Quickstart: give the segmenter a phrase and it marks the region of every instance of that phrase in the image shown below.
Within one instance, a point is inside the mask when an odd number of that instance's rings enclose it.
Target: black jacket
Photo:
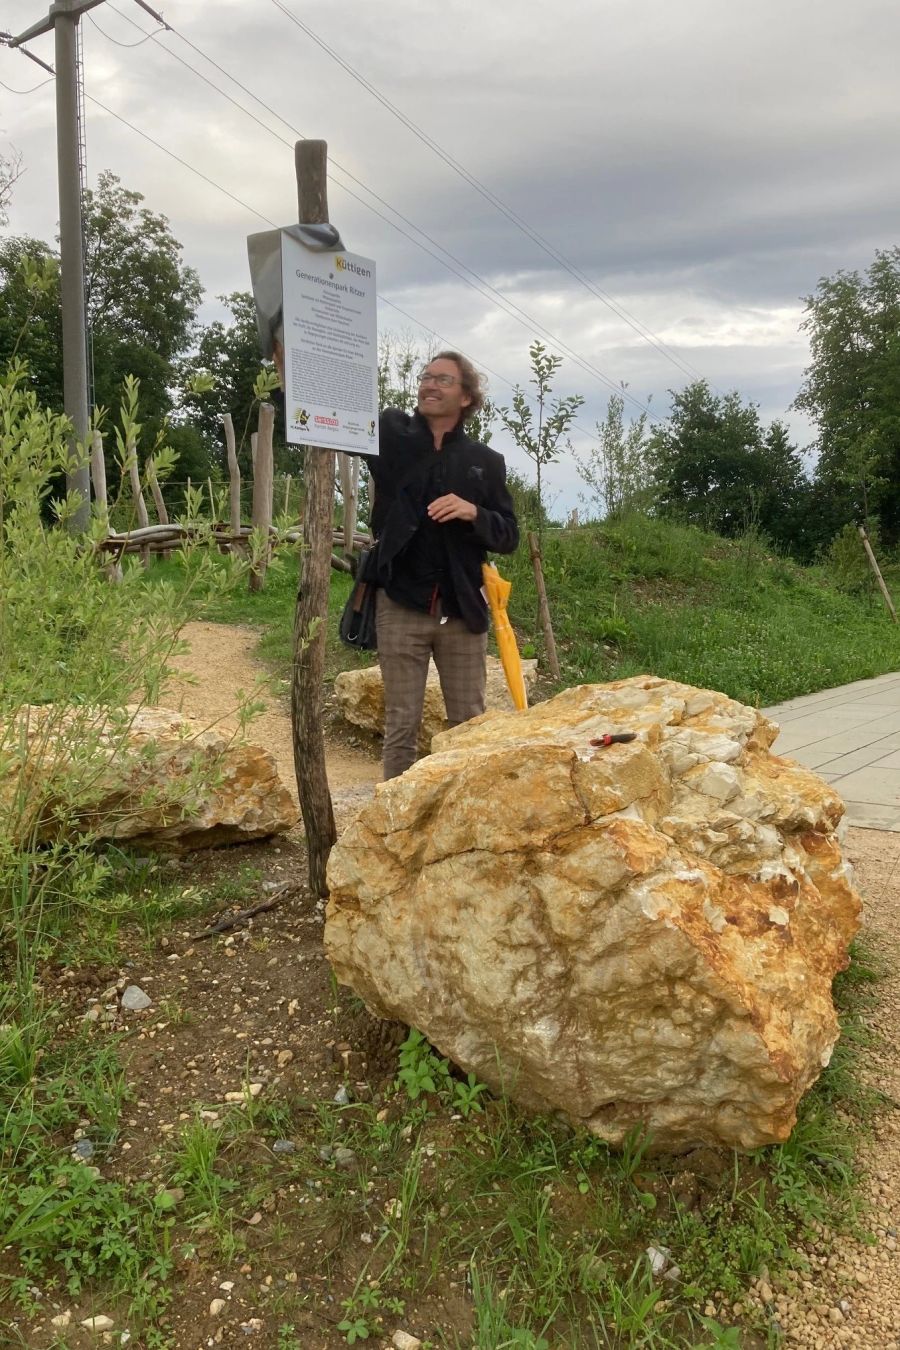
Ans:
[[[450,521],[439,528],[445,532],[447,565],[457,608],[468,628],[475,632],[486,632],[489,614],[482,593],[481,568],[488,552],[507,554],[516,550],[520,536],[513,503],[506,485],[506,471],[503,456],[467,436],[461,424],[444,437],[441,451],[435,451],[432,433],[426,420],[417,412],[410,416],[394,408],[382,413],[379,431],[379,456],[366,458],[376,488],[370,526],[378,541],[378,581],[388,588],[414,535],[428,519],[429,485],[437,457],[440,461],[441,494],[452,493],[475,504],[479,511],[474,522]]]

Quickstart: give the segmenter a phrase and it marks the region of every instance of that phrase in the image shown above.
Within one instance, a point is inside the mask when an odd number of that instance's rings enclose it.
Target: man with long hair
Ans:
[[[513,503],[507,488],[504,457],[466,435],[464,424],[482,408],[485,399],[480,375],[466,358],[456,352],[441,352],[429,361],[419,378],[417,410],[411,415],[389,408],[381,416],[378,457],[368,461],[374,483],[372,530],[378,541],[377,645],[385,692],[384,779],[401,774],[415,761],[429,662],[433,655],[451,727],[484,712],[488,610],[482,590],[481,568],[488,552],[509,554],[517,547],[519,535]]]

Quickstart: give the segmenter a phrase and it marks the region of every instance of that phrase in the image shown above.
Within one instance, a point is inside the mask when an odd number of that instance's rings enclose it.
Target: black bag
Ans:
[[[378,586],[375,578],[377,566],[377,544],[374,548],[362,551],[356,566],[355,583],[346,603],[339,624],[339,637],[347,645],[360,650],[377,651],[376,624],[376,599]]]

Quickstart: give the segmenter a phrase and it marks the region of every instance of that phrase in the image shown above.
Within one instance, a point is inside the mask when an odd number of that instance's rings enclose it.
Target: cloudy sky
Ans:
[[[507,401],[511,383],[527,381],[527,347],[536,335],[565,358],[557,389],[585,396],[575,441],[584,445],[606,408],[610,381],[662,416],[675,389],[697,374],[759,403],[763,418],[786,417],[800,446],[812,440],[811,428],[790,407],[807,361],[801,302],[824,274],[868,265],[876,249],[897,244],[900,213],[900,87],[896,77],[900,8],[893,0],[761,0],[749,5],[710,0],[529,0],[445,0],[439,7],[357,0],[160,0],[173,32],[163,33],[133,0],[106,0],[83,21],[87,94],[87,117],[88,177],[110,168],[168,218],[206,289],[205,318],[219,313],[215,295],[248,287],[245,236],[268,223],[288,224],[296,214],[292,145],[298,134],[327,139],[332,170],[330,210],[348,248],[376,259],[382,298],[379,315],[381,331],[432,330],[487,368],[494,398]],[[57,221],[53,85],[21,97],[0,88],[0,145],[21,150],[27,171],[13,201],[9,229],[52,239]],[[16,52],[0,51],[0,80],[20,91],[36,85],[43,73]],[[18,33],[47,9],[47,0],[0,2],[0,26]],[[560,464],[550,474],[558,509],[575,505],[580,484],[570,464]],[[546,250],[487,199],[492,195],[546,242]],[[428,138],[482,186],[480,191],[439,157]],[[53,39],[34,41],[34,53],[53,62]]]

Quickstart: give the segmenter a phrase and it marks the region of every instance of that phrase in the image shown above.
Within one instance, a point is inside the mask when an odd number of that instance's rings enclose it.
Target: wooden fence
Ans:
[[[136,524],[125,530],[115,530],[110,523],[104,449],[100,431],[94,433],[91,458],[92,495],[106,526],[106,535],[100,547],[114,576],[124,555],[139,554],[147,567],[154,556],[166,557],[192,539],[209,537],[222,553],[236,550],[245,553],[253,530],[286,543],[300,543],[302,504],[291,474],[276,477],[273,470],[272,435],[275,409],[268,403],[260,407],[258,431],[251,437],[251,473],[249,483],[242,482],[231,415],[222,416],[229,476],[227,484],[214,484],[211,478],[198,482],[165,483],[165,494],[151,466],[146,478],[157,522],[152,524],[135,454],[130,455],[128,481],[130,515]],[[354,553],[372,543],[369,535],[356,528],[359,494],[359,457],[339,454],[338,459],[343,505],[343,526],[333,530],[332,568],[349,572]],[[259,590],[264,583],[267,557],[256,561],[250,576],[250,589]],[[169,510],[174,510],[173,490],[181,488],[185,509],[182,519],[170,519]],[[200,521],[195,507],[202,500],[209,513]]]

